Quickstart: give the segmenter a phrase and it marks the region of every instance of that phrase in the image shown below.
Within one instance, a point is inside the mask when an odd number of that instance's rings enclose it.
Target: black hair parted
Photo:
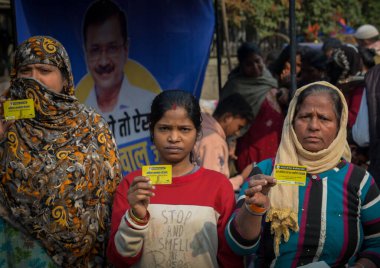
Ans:
[[[253,115],[251,107],[244,97],[240,94],[238,93],[234,93],[221,100],[218,104],[213,114],[214,118],[218,118],[222,116],[227,113],[229,113],[234,117],[238,116],[245,119],[250,123],[253,119]]]
[[[238,48],[237,53],[237,55],[239,63],[241,63],[252,53],[257,55],[262,56],[259,48],[255,43],[251,43],[245,42]]]
[[[193,123],[196,129],[198,136],[201,132],[201,127],[202,119],[200,106],[198,101],[195,96],[188,92],[183,90],[177,89],[173,89],[171,90],[166,90],[157,95],[154,99],[151,105],[151,109],[149,119],[149,126],[151,134],[151,137],[153,137],[154,128],[156,124],[164,115],[168,110],[172,110],[174,106],[175,107],[181,107],[185,109],[187,113],[189,118]]]
[[[108,19],[113,16],[117,16],[120,24],[120,28],[123,40],[126,45],[128,37],[127,26],[127,17],[124,11],[114,2],[110,0],[97,0],[92,3],[88,8],[85,15],[83,22],[83,33],[84,43],[87,44],[87,30],[90,25],[98,25],[104,23]]]

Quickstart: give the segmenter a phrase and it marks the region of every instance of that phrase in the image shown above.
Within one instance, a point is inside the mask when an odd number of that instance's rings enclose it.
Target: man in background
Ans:
[[[88,69],[93,81],[93,85],[84,101],[87,105],[91,106],[97,110],[107,120],[119,146],[141,138],[149,137],[147,118],[151,102],[156,94],[150,90],[132,85],[125,72],[128,56],[129,49],[126,14],[120,7],[110,0],[99,0],[92,3],[89,7],[85,15],[83,23],[83,34],[85,54]],[[135,62],[134,66],[138,65],[142,70],[143,68]]]
[[[372,49],[375,51],[376,55],[374,58],[375,63],[378,64],[380,63],[380,46],[379,33],[378,29],[374,26],[369,24],[365,24],[365,25],[360,26],[356,31],[354,35],[355,39],[357,42],[359,47],[370,49]]]

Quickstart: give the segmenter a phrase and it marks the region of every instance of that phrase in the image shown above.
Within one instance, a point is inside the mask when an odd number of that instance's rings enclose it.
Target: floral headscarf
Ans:
[[[59,42],[50,37],[38,36],[29,39],[17,48],[9,95],[11,99],[34,99],[36,118],[16,120],[6,132],[6,139],[0,145],[0,214],[7,221],[41,243],[57,265],[69,267],[91,267],[105,265],[105,249],[110,223],[112,199],[117,185],[121,178],[120,166],[115,142],[104,119],[93,110],[79,103],[74,94],[73,81],[67,53]],[[39,82],[31,78],[17,78],[18,67],[34,63],[50,64],[58,67],[67,81],[67,85],[61,93],[52,92]]]
[[[32,64],[47,64],[55,66],[61,71],[63,76],[67,81],[67,85],[64,86],[62,93],[72,96],[74,95],[74,84],[69,57],[65,49],[60,42],[51,37],[43,36],[35,36],[28,39],[21,44],[17,49],[15,53],[14,61],[14,65],[11,71],[10,75],[12,80],[17,77],[17,72],[21,66]]]

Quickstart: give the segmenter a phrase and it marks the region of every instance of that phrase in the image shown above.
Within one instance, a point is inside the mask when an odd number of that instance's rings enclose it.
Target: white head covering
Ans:
[[[369,24],[365,24],[365,25],[360,26],[355,33],[354,36],[357,39],[368,39],[373,38],[379,35],[379,32],[375,26]]]
[[[276,155],[275,164],[288,164],[292,165],[307,166],[307,173],[316,174],[329,170],[335,167],[339,162],[342,157],[347,161],[351,161],[351,153],[347,141],[347,134],[346,130],[348,114],[348,110],[344,95],[338,88],[327,82],[321,81],[306,85],[298,89],[290,103],[287,115],[285,119],[282,134],[281,141]],[[312,86],[316,85],[328,87],[333,91],[337,92],[341,100],[343,107],[340,122],[340,127],[336,137],[329,147],[317,152],[311,152],[304,149],[298,140],[293,127],[293,120],[296,115],[295,110],[299,95],[305,90]],[[282,239],[287,242],[290,235],[290,230],[296,232],[299,230],[298,219],[299,194],[297,186],[282,184],[278,184],[270,190],[269,195],[271,207],[267,214],[266,221],[271,223],[271,231],[274,235],[274,249],[277,257],[279,254],[279,245]]]

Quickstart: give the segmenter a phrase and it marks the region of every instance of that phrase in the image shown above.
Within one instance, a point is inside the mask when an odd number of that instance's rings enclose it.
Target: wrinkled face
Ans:
[[[264,65],[263,60],[261,56],[253,53],[250,54],[250,55],[241,62],[241,70],[243,74],[244,75],[248,77],[257,77],[262,76],[263,72]]]
[[[163,117],[154,125],[153,141],[160,155],[160,159],[163,164],[176,164],[190,161],[190,154],[195,144],[197,136],[197,132],[195,127],[188,115],[185,109],[181,107],[178,107],[174,110],[169,110],[165,112]]]
[[[231,115],[226,118],[226,123],[224,129],[225,134],[227,138],[230,137],[234,136],[239,137],[241,129],[243,129],[248,123],[248,121],[246,119],[242,118],[239,116],[235,116],[235,117]]]
[[[37,80],[46,86],[50,90],[57,93],[61,93],[63,91],[64,81],[65,81],[60,70],[55,66],[47,64],[30,64],[19,67],[17,74],[17,78],[33,78]]]
[[[293,126],[298,140],[304,149],[313,152],[317,152],[327,148],[334,140],[338,132],[338,124],[333,102],[329,94],[324,92],[325,93],[313,94],[306,97],[294,119]]]
[[[124,66],[127,60],[128,51],[127,46],[124,42],[121,31],[119,21],[117,16],[113,16],[105,21],[104,23],[91,25],[87,28],[85,49],[86,51],[86,57],[88,68],[94,80],[96,88],[100,90],[107,90],[118,89],[122,83]]]

